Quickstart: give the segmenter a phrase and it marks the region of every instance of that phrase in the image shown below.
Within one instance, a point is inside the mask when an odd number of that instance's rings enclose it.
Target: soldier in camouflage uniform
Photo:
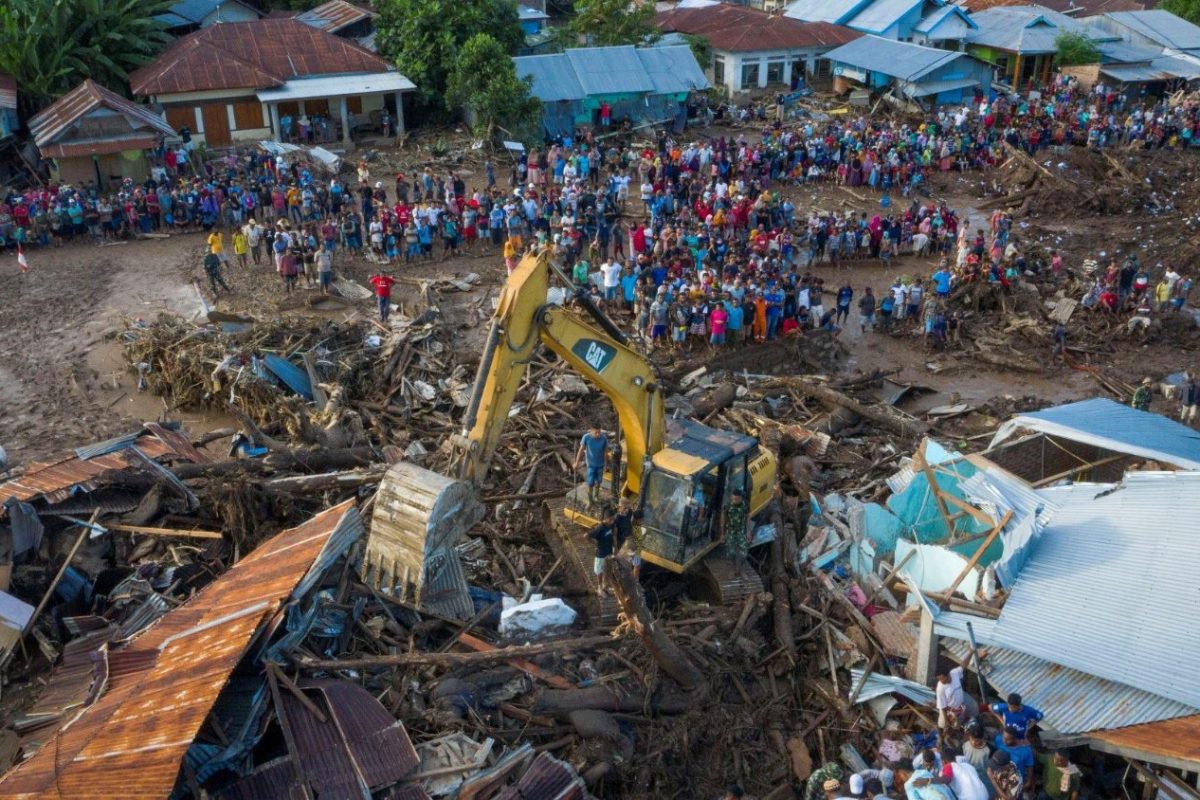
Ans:
[[[739,573],[743,573],[750,541],[748,521],[748,506],[740,489],[732,492],[731,501],[725,509],[722,530],[727,553],[735,560]]]

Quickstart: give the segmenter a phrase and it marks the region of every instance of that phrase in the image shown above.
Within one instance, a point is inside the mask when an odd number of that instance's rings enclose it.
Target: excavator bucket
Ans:
[[[481,520],[485,512],[471,484],[442,475],[408,462],[401,462],[391,467],[385,475],[376,497],[361,575],[364,582],[389,595],[447,616],[463,619],[469,618],[473,612],[465,578],[454,547],[471,527]]]

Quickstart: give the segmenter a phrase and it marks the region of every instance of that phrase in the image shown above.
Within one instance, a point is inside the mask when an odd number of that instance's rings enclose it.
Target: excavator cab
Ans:
[[[757,498],[751,476],[764,468],[773,468],[773,460],[752,437],[726,431],[718,431],[691,420],[672,419],[667,422],[668,445],[652,456],[643,484],[639,506],[640,547],[643,560],[676,573],[685,572],[724,542],[724,511],[732,501],[735,490],[741,492],[752,515],[761,510],[769,499],[769,491],[759,491]]]

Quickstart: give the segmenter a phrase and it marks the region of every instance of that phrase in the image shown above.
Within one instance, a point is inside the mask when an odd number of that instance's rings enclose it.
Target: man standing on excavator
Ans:
[[[587,433],[582,437],[574,459],[573,469],[578,470],[582,458],[586,463],[586,481],[589,505],[594,507],[597,501],[607,459],[609,443],[607,437],[598,425],[592,425]]]

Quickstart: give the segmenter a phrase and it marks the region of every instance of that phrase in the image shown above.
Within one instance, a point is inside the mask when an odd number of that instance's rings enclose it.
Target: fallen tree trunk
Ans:
[[[736,398],[737,387],[733,382],[721,384],[703,393],[692,402],[693,416],[697,418],[702,418],[729,407]]]
[[[659,714],[679,714],[695,708],[707,694],[709,684],[705,675],[677,645],[653,617],[646,605],[639,583],[633,576],[630,566],[620,559],[609,558],[605,567],[623,616],[663,672],[674,680],[682,689],[664,688],[650,698],[604,686],[564,690],[548,690],[542,693],[534,707],[535,713],[566,715],[573,711],[592,709],[641,714],[648,708]]]
[[[261,475],[276,471],[295,470],[322,472],[368,466],[377,459],[371,447],[357,447],[325,451],[284,450],[271,453],[260,459],[232,459],[228,461],[206,464],[180,463],[170,469],[180,479],[207,477],[242,472]]]
[[[907,418],[878,406],[864,404],[842,393],[817,383],[796,377],[786,377],[773,379],[759,384],[758,389],[768,389],[774,386],[793,389],[820,402],[844,408],[887,429],[902,435],[921,436],[928,432],[929,426],[919,420]]]
[[[634,577],[630,565],[621,559],[612,558],[607,561],[605,568],[623,615],[661,669],[687,691],[695,691],[707,685],[706,676],[676,644],[652,615],[646,605],[638,580]]]
[[[774,502],[771,512],[771,521],[776,531],[775,539],[771,543],[771,588],[773,599],[773,625],[778,645],[784,648],[792,664],[796,663],[796,647],[791,615],[790,598],[787,585],[784,554],[784,526],[778,502]]]
[[[988,364],[1020,371],[1039,373],[1044,371],[1040,366],[1022,359],[1008,356],[981,349],[976,349],[971,356]]]
[[[486,664],[553,653],[610,647],[620,643],[620,639],[606,636],[577,637],[521,646],[513,646],[481,651],[433,653],[427,652],[416,652],[388,655],[367,656],[347,659],[311,659],[301,656],[295,660],[302,668],[326,670],[383,668],[397,666],[440,666],[444,667]]]
[[[269,479],[263,482],[264,488],[275,491],[297,493],[314,493],[337,488],[353,488],[368,484],[380,482],[386,470],[386,466],[380,465],[361,470],[344,471],[300,476],[289,476]]]
[[[549,689],[542,692],[532,709],[535,714],[558,716],[568,716],[572,711],[589,710],[602,710],[621,713],[642,714],[648,710],[655,714],[682,714],[696,707],[700,698],[677,691],[662,691],[647,699],[643,694],[622,692],[606,686],[594,686],[584,688],[564,690]]]

